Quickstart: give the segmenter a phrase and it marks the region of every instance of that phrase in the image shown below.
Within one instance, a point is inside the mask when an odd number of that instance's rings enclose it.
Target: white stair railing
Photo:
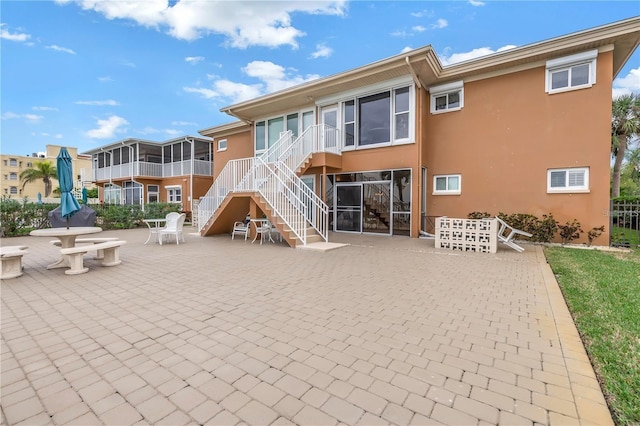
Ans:
[[[204,228],[229,193],[236,190],[237,188],[248,175],[254,164],[254,158],[245,158],[243,159],[231,160],[227,163],[206,194],[200,200],[198,208],[198,233]]]
[[[198,210],[198,231],[200,232],[215,213],[227,195],[231,192],[258,191],[284,224],[305,244],[307,240],[307,226],[313,227],[324,240],[328,240],[328,207],[314,192],[304,184],[294,171],[314,152],[331,152],[339,154],[338,129],[325,125],[310,126],[299,138],[294,139],[291,131],[284,132],[279,139],[266,151],[257,157],[229,161],[205,196],[201,198]]]

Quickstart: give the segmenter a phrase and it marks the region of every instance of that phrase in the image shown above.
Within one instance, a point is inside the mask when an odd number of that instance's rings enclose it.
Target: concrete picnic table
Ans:
[[[60,227],[56,228],[48,228],[35,230],[30,232],[30,236],[59,238],[62,249],[67,248],[75,247],[75,243],[77,236],[102,232],[102,228],[98,227]],[[61,257],[55,262],[47,266],[47,269],[70,267],[69,257],[65,255],[61,254]]]

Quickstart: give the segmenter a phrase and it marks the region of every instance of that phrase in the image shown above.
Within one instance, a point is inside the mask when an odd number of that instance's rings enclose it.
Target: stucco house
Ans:
[[[199,131],[214,141],[214,184],[200,201],[198,227],[202,235],[229,232],[233,223],[247,214],[269,217],[291,246],[327,239],[328,231],[417,236],[429,227],[430,216],[466,217],[469,212],[551,214],[561,223],[577,218],[585,229],[605,225],[603,240],[609,235],[611,83],[636,48],[640,39],[640,17],[636,17],[443,67],[431,45],[221,109],[239,120]]]
[[[149,203],[161,202],[182,204],[182,211],[191,212],[193,201],[204,195],[213,182],[213,167],[212,140],[203,137],[183,136],[165,141],[159,142],[133,138],[129,138],[96,148],[86,152],[91,155],[93,180],[99,186],[99,197],[101,202],[113,204],[127,204],[144,206]]]

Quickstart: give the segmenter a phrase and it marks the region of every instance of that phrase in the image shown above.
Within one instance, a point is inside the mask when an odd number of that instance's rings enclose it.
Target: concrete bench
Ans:
[[[76,246],[74,247],[61,249],[61,253],[69,258],[70,269],[66,270],[65,274],[71,275],[85,273],[89,269],[83,266],[83,257],[88,251],[95,250],[103,250],[104,258],[100,265],[104,266],[113,266],[118,265],[122,262],[119,257],[119,248],[127,242],[119,239],[115,241],[108,241],[100,243]]]
[[[27,246],[2,246],[0,249],[0,279],[6,279],[18,277],[23,274],[22,257],[26,252]]]
[[[100,238],[78,238],[75,240],[76,244],[97,244],[105,242],[113,241],[117,241],[119,239],[116,237],[104,237]],[[96,260],[100,260],[104,259],[104,250],[97,250],[96,256],[93,258]],[[61,240],[53,240],[49,242],[57,247],[61,247]]]

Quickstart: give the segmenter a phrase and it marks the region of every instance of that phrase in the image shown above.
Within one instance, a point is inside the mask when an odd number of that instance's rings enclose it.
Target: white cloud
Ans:
[[[434,12],[432,11],[427,10],[423,10],[418,12],[413,12],[412,11],[411,16],[418,18],[426,17],[430,17],[433,16]]]
[[[164,133],[171,137],[174,137],[180,135],[182,132],[180,130],[172,129],[163,129]]]
[[[185,57],[185,61],[190,64],[195,65],[200,62],[204,60],[205,58],[201,56],[197,56],[195,57]]]
[[[99,77],[98,80],[99,82],[103,83],[110,82],[114,81],[111,77],[107,76],[103,77]]]
[[[468,1],[470,5],[478,7],[480,6],[484,6],[485,4],[486,3],[478,0],[470,0]]]
[[[413,48],[409,46],[404,47],[401,51],[401,53],[405,53],[410,51],[414,49]]]
[[[27,41],[31,37],[29,34],[21,33],[11,33],[3,27],[7,24],[2,23],[1,25],[0,23],[0,39],[4,39],[12,41],[23,42]]]
[[[106,1],[91,0],[74,0],[79,6],[86,10],[93,10],[102,14],[108,19],[130,19],[145,27],[166,29],[167,33],[176,38],[192,41],[210,33],[220,34],[226,37],[228,44],[233,47],[244,48],[251,46],[260,46],[275,47],[283,45],[297,46],[297,39],[306,34],[292,25],[292,15],[296,13],[317,14],[341,16],[345,14],[346,0],[315,0],[286,2],[262,1],[188,1],[147,0],[143,2],[136,0]],[[65,0],[58,3],[69,3]]]
[[[44,117],[40,115],[32,114],[19,114],[12,112],[4,112],[0,118],[3,120],[22,119],[27,123],[34,124],[40,122]]]
[[[95,101],[77,101],[74,103],[80,105],[101,106],[118,106],[119,104],[120,103],[114,100],[97,100]]]
[[[640,67],[634,69],[631,69],[626,76],[616,78],[613,82],[612,94],[613,98],[615,98],[622,95],[634,93],[640,93]]]
[[[53,137],[56,139],[62,139],[63,137],[63,135],[61,134],[55,134]]]
[[[500,52],[511,49],[517,47],[514,45],[507,45],[497,49],[495,51],[488,47],[477,48],[467,52],[458,53],[454,53],[448,56],[443,55],[439,55],[439,59],[443,65],[450,65],[456,63],[470,60],[474,59],[495,53]]]
[[[437,23],[431,24],[430,28],[435,29],[440,29],[445,28],[448,26],[448,22],[446,19],[439,18],[436,22]]]
[[[321,43],[321,44],[316,45],[316,51],[312,53],[311,57],[314,59],[321,58],[327,58],[331,56],[333,52],[333,49]]]
[[[196,93],[200,94],[206,98],[208,99],[213,98],[219,96],[219,94],[211,89],[203,88],[183,87],[183,90],[189,93]]]
[[[197,124],[198,123],[183,121],[174,121],[170,123],[172,124],[170,125],[177,126],[196,126]]]
[[[49,46],[45,46],[49,49],[62,52],[71,54],[76,55],[76,51],[75,53],[72,49],[62,47],[55,45],[51,45]]]
[[[412,30],[416,32],[422,32],[426,31],[426,28],[420,25],[415,25],[417,26],[412,27]]]
[[[35,106],[31,108],[35,111],[58,111],[58,108],[53,107],[41,106]]]
[[[225,102],[232,103],[236,103],[255,98],[265,94],[270,93],[303,83],[320,77],[314,73],[303,76],[295,73],[298,71],[294,69],[288,69],[269,61],[252,61],[242,68],[243,73],[248,77],[259,81],[252,84],[232,81],[227,79],[223,79],[216,75],[208,74],[206,78],[213,80],[211,88],[199,87],[184,87],[183,90],[190,93],[197,93],[208,99],[221,98]]]
[[[86,136],[93,139],[109,139],[114,137],[118,133],[124,130],[121,128],[129,124],[124,118],[114,115],[106,119],[101,119],[97,120],[97,128],[90,130],[86,132]]]

